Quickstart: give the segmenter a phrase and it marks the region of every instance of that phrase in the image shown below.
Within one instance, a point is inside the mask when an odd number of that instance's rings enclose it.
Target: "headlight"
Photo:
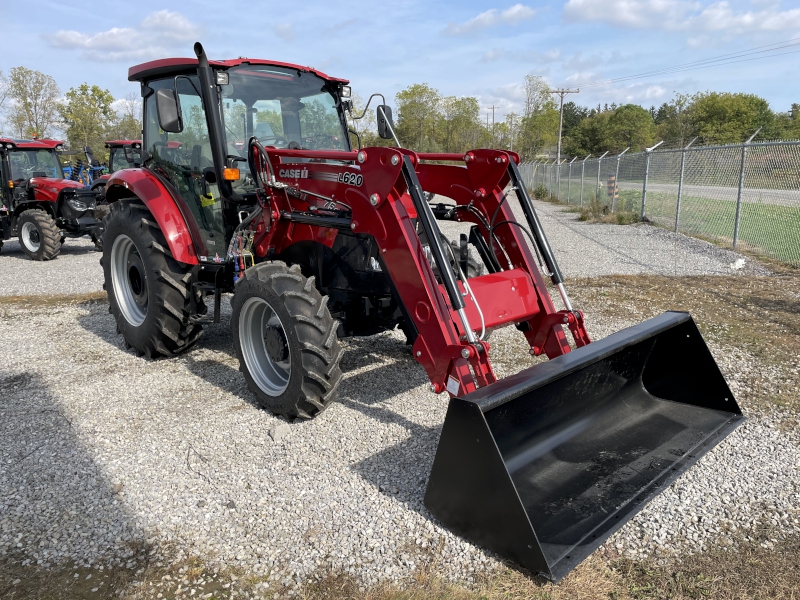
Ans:
[[[71,208],[78,212],[82,212],[87,211],[89,207],[87,203],[83,201],[76,198],[69,198],[67,201]]]
[[[341,91],[341,98],[345,99],[349,99],[351,96],[351,87],[349,86],[342,86]]]

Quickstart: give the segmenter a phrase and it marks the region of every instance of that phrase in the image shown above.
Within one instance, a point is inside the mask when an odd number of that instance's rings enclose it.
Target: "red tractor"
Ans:
[[[146,357],[173,356],[194,344],[206,324],[219,322],[221,294],[232,294],[232,332],[239,364],[250,390],[265,409],[289,419],[312,419],[333,402],[342,379],[340,338],[402,328],[412,344],[413,357],[427,373],[434,391],[451,397],[424,501],[432,514],[453,531],[552,579],[560,579],[657,493],[732,430],[744,418],[690,315],[670,312],[591,344],[582,313],[571,306],[559,268],[517,166],[519,155],[505,150],[478,149],[459,154],[422,154],[401,147],[394,134],[389,106],[377,106],[379,134],[397,146],[351,149],[348,137],[349,83],[307,67],[256,59],[209,61],[199,42],[193,58],[162,59],[131,67],[128,78],[141,84],[144,110],[141,167],[116,171],[107,182],[106,198],[110,204],[102,260],[111,312],[127,345]],[[486,332],[509,325],[520,331],[521,351],[551,359],[500,381],[493,372]],[[471,223],[470,233],[452,244],[443,239],[437,220]],[[469,273],[469,255],[479,256],[486,274]],[[544,279],[548,277],[565,308],[557,310]],[[518,200],[525,221],[517,221],[509,203]]]
[[[106,185],[112,174],[117,171],[130,168],[136,168],[141,166],[141,140],[110,140],[105,142],[105,148],[109,149],[108,173],[100,176],[93,181],[92,189],[102,193],[104,193]]]
[[[96,193],[88,189],[80,182],[64,179],[59,153],[63,148],[63,142],[49,139],[29,140],[19,140],[0,138],[0,173],[2,177],[0,196],[0,249],[4,240],[17,236],[24,254],[35,260],[50,260],[57,256],[66,238],[90,235],[98,248],[102,248],[102,220],[106,207],[100,204]]]

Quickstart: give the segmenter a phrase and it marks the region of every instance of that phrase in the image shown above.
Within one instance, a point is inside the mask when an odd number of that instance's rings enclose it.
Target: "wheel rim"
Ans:
[[[285,329],[278,315],[264,299],[257,297],[247,299],[241,310],[239,321],[239,332],[240,344],[245,363],[251,376],[260,389],[267,395],[278,396],[287,389],[291,372],[291,355],[288,345],[288,340]]]
[[[23,242],[28,249],[33,252],[37,252],[40,248],[40,235],[39,230],[35,223],[29,221],[24,223],[22,227],[21,236]]]
[[[115,238],[111,253],[110,264],[112,283],[118,306],[125,319],[134,326],[139,326],[144,322],[147,312],[147,299],[148,293],[146,273],[140,254],[133,241],[127,236],[123,234]]]

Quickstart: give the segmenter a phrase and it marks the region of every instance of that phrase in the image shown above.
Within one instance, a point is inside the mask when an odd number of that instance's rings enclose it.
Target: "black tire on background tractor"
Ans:
[[[245,271],[244,277],[237,282],[232,304],[232,327],[238,359],[249,388],[263,408],[284,417],[310,419],[327,407],[335,398],[342,376],[339,365],[342,353],[337,334],[338,322],[332,318],[327,306],[327,297],[322,297],[314,285],[314,278],[304,278],[298,265],[287,267],[285,263],[276,261],[257,265]]]
[[[101,260],[109,302],[109,310],[116,320],[118,331],[123,335],[126,345],[133,348],[138,354],[151,358],[161,355],[169,356],[181,352],[191,346],[203,331],[201,326],[189,322],[191,299],[191,267],[177,261],[173,258],[163,233],[148,209],[139,200],[120,200],[112,205],[106,223],[107,227],[104,233],[104,252]]]
[[[99,204],[95,210],[95,219],[103,223],[103,229],[99,232],[91,234],[91,239],[95,246],[96,250],[103,252],[103,237],[104,229],[107,224],[108,217],[110,214],[110,206],[107,204]]]
[[[39,261],[50,260],[56,257],[59,253],[63,242],[61,233],[52,216],[43,210],[35,209],[28,209],[18,217],[17,227],[19,242],[22,250],[31,259]]]

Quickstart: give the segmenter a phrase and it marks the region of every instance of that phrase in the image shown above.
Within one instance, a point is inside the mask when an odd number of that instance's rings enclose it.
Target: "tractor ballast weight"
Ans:
[[[220,293],[233,293],[231,322],[241,370],[261,406],[290,418],[312,418],[331,402],[341,379],[339,335],[366,335],[401,326],[435,391],[451,397],[424,501],[433,515],[453,531],[553,580],[558,580],[694,461],[726,435],[744,418],[692,319],[686,313],[669,313],[590,344],[582,313],[571,306],[559,267],[518,169],[519,155],[505,150],[479,149],[460,154],[418,153],[402,148],[374,147],[350,150],[346,130],[347,82],[304,67],[253,59],[210,62],[196,43],[197,59],[167,59],[133,67],[128,78],[141,82],[145,109],[141,167],[114,172],[108,181],[106,197],[112,208],[107,224],[103,262],[111,309],[128,344],[145,356],[180,353],[197,339],[202,323],[219,322]],[[484,332],[514,324],[526,341],[525,352],[551,359],[498,382]],[[208,139],[182,137],[181,98],[204,113]],[[298,113],[321,93],[339,130],[313,131],[320,119],[301,121]],[[454,246],[443,239],[436,220],[472,223],[470,234]],[[466,275],[470,250],[480,257],[486,274]],[[272,117],[257,118],[259,107],[271,102],[271,111],[282,111],[282,132]],[[557,288],[565,309],[557,311],[543,277]],[[517,223],[507,199],[514,194],[526,219]],[[215,295],[215,315],[206,314],[203,297]],[[223,105],[243,104],[227,124]],[[254,132],[259,128],[277,146],[262,144]],[[394,135],[388,110],[381,134]],[[450,202],[430,201],[433,194]]]

